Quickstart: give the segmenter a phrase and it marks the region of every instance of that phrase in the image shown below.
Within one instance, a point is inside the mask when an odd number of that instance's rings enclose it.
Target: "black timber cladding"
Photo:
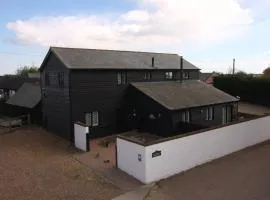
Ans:
[[[41,77],[42,99],[43,123],[46,129],[50,131],[55,133],[60,136],[68,140],[74,140],[72,135],[73,131],[73,127],[71,123],[71,116],[69,86],[70,83],[69,78],[69,70],[65,66],[58,58],[55,54],[49,51],[42,65],[46,66],[41,69]],[[63,87],[59,87],[59,73],[64,73],[64,83]],[[49,79],[49,85],[45,83],[46,78]]]
[[[92,59],[84,59],[88,55],[84,52],[109,52],[102,50],[83,50],[63,48],[51,48],[44,61],[41,67],[42,86],[43,112],[43,116],[46,120],[48,129],[66,138],[72,138],[73,128],[73,124],[78,121],[85,123],[85,113],[99,111],[99,127],[90,128],[90,136],[102,136],[102,134],[111,134],[125,129],[122,119],[126,118],[127,112],[124,105],[126,104],[125,99],[129,83],[134,82],[142,82],[147,80],[144,79],[145,72],[151,72],[151,79],[147,81],[165,81],[165,72],[172,71],[175,75],[171,81],[180,79],[180,73],[179,56],[172,54],[175,60],[176,66],[155,68],[151,67],[151,59],[152,53],[147,53],[146,59],[149,60],[150,68],[137,68],[133,63],[129,66],[125,59],[121,56],[114,57],[114,63],[110,69],[101,66],[102,61],[105,65],[108,57],[105,55],[98,57],[104,59],[99,61],[99,66],[91,61],[96,59],[91,57],[92,53],[88,57]],[[199,69],[186,61],[187,64],[183,71],[188,72],[190,79],[198,79],[199,75]],[[118,85],[117,80],[117,74],[120,72],[126,74],[127,83],[122,85]],[[60,88],[58,84],[58,72],[64,72],[64,88]],[[132,54],[131,60],[136,60],[140,67],[140,55],[145,53],[127,52]],[[45,75],[50,77],[50,84],[48,87],[45,82]],[[64,56],[58,52],[60,50],[64,51]],[[118,51],[111,51],[115,53],[124,52]],[[155,67],[159,62],[155,60]],[[115,67],[117,63],[121,67]],[[85,53],[75,53],[76,51]],[[69,57],[69,51],[72,51]],[[167,54],[161,54],[166,57]],[[124,64],[121,60],[125,60]],[[160,54],[153,54],[156,56]],[[144,62],[143,58],[141,61]]]
[[[24,83],[38,83],[40,82],[40,78],[22,77],[23,76],[13,75],[3,75],[5,76],[0,76],[0,89],[9,90],[15,90],[15,91],[19,89]]]
[[[162,103],[153,98],[146,93],[142,92],[132,85],[128,89],[128,114],[127,118],[128,120],[127,124],[133,125],[133,129],[139,129],[140,131],[144,131],[159,135],[160,136],[165,137],[188,132],[196,130],[213,126],[219,125],[223,123],[222,114],[223,109],[228,107],[232,109],[236,106],[237,102],[225,102],[218,104],[213,104],[201,105],[197,107],[187,106],[189,107],[183,107],[179,110],[171,110],[170,107],[162,105]],[[182,113],[186,112],[190,112],[190,121],[186,123],[182,121]],[[206,111],[210,106],[213,110],[213,118],[210,120],[206,119]],[[236,118],[235,113],[232,113],[233,115],[231,120],[233,121]],[[181,100],[177,103],[181,104]],[[174,84],[169,82],[168,84]]]

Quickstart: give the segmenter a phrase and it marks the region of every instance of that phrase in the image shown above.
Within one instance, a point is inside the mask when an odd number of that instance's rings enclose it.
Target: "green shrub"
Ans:
[[[214,78],[214,86],[221,90],[222,90],[234,96],[238,96],[242,99],[241,100],[249,102],[263,105],[270,106],[270,78],[266,77],[254,77],[251,75],[240,73],[241,74],[231,75],[220,75]]]

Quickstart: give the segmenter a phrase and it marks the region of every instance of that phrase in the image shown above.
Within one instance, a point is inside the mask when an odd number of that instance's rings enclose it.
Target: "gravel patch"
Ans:
[[[50,134],[39,128],[30,128],[28,129],[21,129],[14,132],[12,134],[0,135],[0,199],[3,200],[31,200],[42,199],[59,200],[63,199],[68,200],[75,199],[86,200],[103,200],[110,199],[119,195],[123,192],[119,189],[94,173],[86,166],[75,160],[73,156],[81,153],[67,147],[68,143],[55,136]]]

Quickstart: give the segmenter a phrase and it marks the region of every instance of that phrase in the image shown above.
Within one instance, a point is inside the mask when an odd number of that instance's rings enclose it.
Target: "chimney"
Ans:
[[[183,83],[183,58],[184,57],[180,56],[180,83]]]
[[[155,59],[156,58],[152,57],[152,65],[153,69],[155,66]]]

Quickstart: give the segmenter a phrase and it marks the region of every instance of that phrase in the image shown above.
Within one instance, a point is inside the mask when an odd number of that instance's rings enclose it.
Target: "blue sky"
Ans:
[[[0,12],[0,58],[1,62],[0,74],[14,73],[17,68],[26,65],[40,65],[48,50],[49,46],[58,46],[111,49],[147,51],[177,53],[182,55],[198,66],[204,71],[216,71],[227,72],[232,64],[232,59],[236,58],[237,69],[252,73],[259,73],[270,64],[270,3],[266,0],[257,1],[245,0],[124,0],[79,0],[75,1],[67,0],[54,1],[50,0],[37,2],[33,0],[10,0],[1,3]]]

